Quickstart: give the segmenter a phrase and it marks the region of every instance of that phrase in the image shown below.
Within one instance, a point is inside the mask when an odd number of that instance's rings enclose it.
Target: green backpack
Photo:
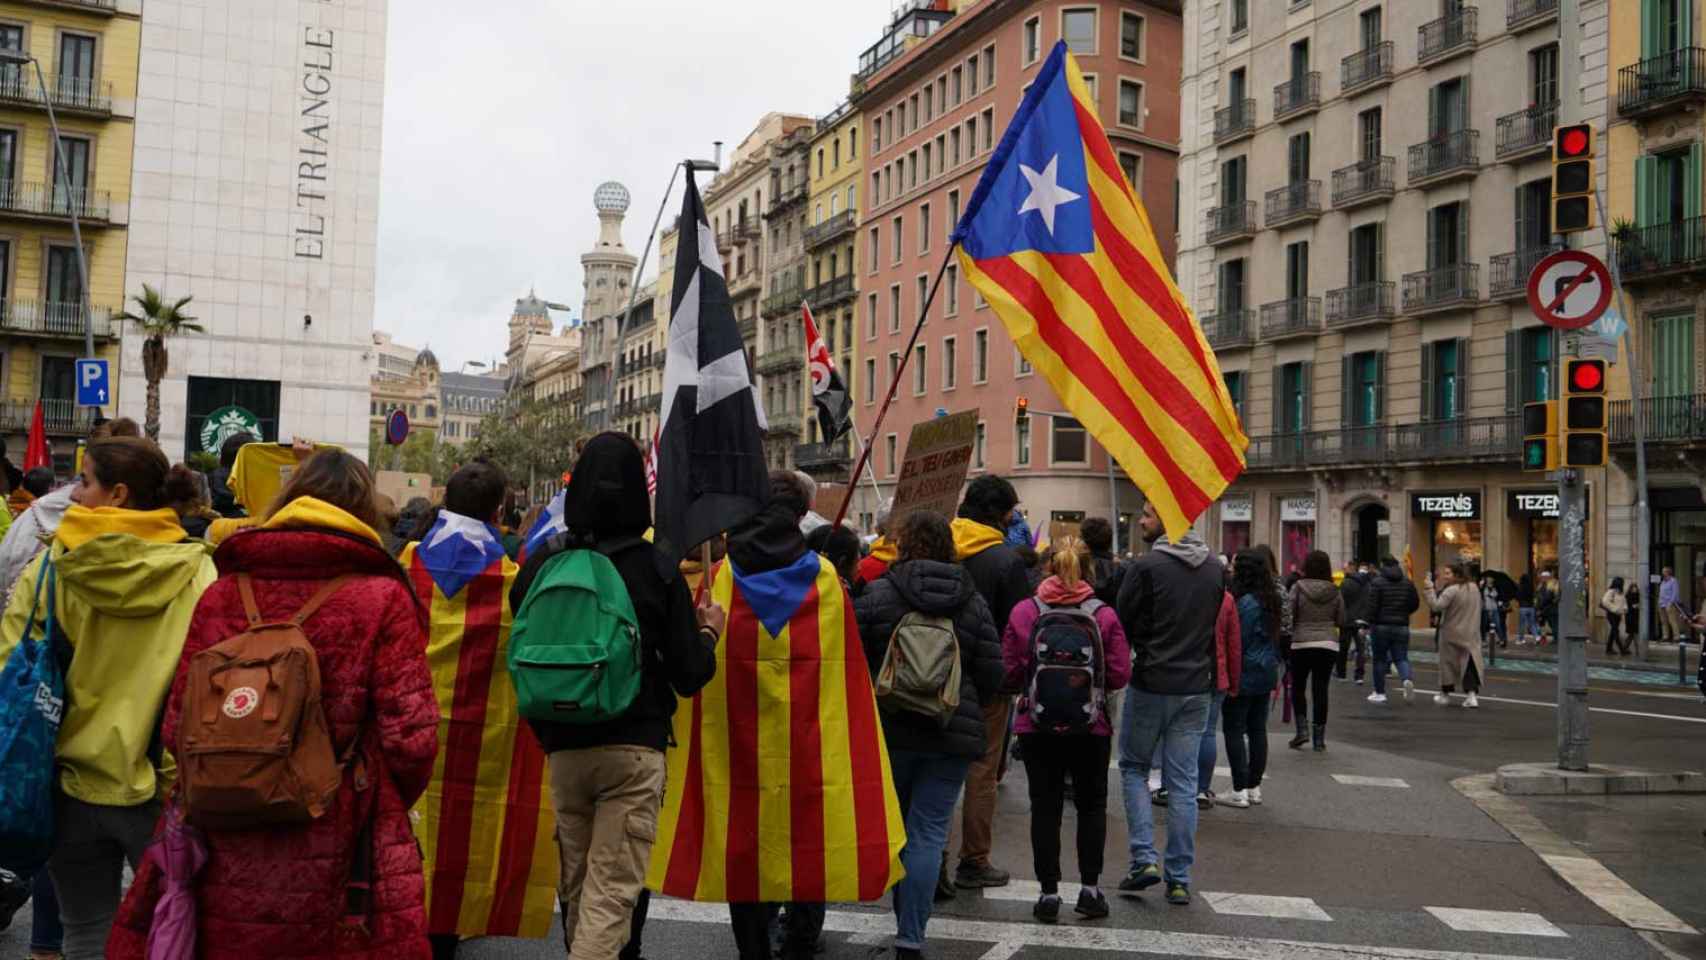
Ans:
[[[562,552],[544,565],[515,615],[508,650],[508,665],[517,695],[519,712],[526,718],[575,725],[603,724],[625,713],[640,694],[642,677],[642,649],[635,611],[625,583],[606,553],[579,547]],[[627,545],[611,545],[611,553]]]

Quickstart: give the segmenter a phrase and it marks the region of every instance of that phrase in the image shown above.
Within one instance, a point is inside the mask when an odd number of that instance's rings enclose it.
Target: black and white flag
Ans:
[[[768,499],[768,474],[763,445],[764,420],[730,300],[716,243],[692,172],[688,170],[674,273],[660,425],[656,459],[657,483],[653,543],[669,558],[680,560],[695,546],[755,515]]]

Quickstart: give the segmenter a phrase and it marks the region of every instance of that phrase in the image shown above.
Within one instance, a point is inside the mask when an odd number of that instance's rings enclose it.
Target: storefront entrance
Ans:
[[[1301,571],[1306,556],[1314,547],[1316,515],[1316,499],[1312,496],[1292,496],[1280,500],[1281,536],[1280,575],[1284,576],[1294,570]]]
[[[1706,503],[1698,486],[1669,489],[1653,489],[1650,494],[1652,534],[1651,580],[1649,584],[1647,610],[1650,630],[1659,631],[1656,619],[1658,579],[1663,568],[1670,567],[1677,578],[1682,604],[1691,612],[1698,612],[1706,595]]]
[[[1480,566],[1484,561],[1484,541],[1482,523],[1482,499],[1479,491],[1438,491],[1411,494],[1411,515],[1423,528],[1424,555],[1416,558],[1415,577],[1419,580],[1428,572],[1459,563]]]
[[[1508,490],[1506,509],[1508,525],[1506,540],[1511,577],[1516,578],[1525,573],[1535,582],[1542,571],[1550,571],[1555,578],[1559,573],[1559,501],[1556,489]],[[1608,583],[1612,576],[1632,576],[1633,571],[1612,570],[1595,577],[1595,583]],[[1591,503],[1591,493],[1585,493],[1582,500],[1585,511]],[[1584,527],[1584,550],[1591,530],[1591,524]]]
[[[1246,496],[1229,496],[1223,499],[1220,505],[1221,523],[1221,537],[1220,552],[1230,558],[1238,552],[1250,546],[1250,532],[1253,513],[1253,497]]]
[[[1357,508],[1353,512],[1351,560],[1358,563],[1378,564],[1381,558],[1390,553],[1390,511],[1384,504],[1370,503]]]

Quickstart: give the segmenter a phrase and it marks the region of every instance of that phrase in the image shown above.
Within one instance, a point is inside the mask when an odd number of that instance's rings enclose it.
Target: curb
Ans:
[[[1698,771],[1670,771],[1660,772],[1593,764],[1588,771],[1566,771],[1544,763],[1521,763],[1501,766],[1495,775],[1495,790],[1507,796],[1686,794],[1706,793],[1706,774]]]

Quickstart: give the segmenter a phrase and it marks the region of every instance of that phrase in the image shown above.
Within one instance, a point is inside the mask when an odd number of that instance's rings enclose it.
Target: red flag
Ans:
[[[52,458],[45,432],[44,411],[42,402],[39,398],[34,409],[28,436],[23,468],[26,471],[39,467],[52,467]]]
[[[824,440],[830,442],[837,439],[848,430],[851,424],[852,401],[849,393],[816,326],[808,304],[802,301],[802,314],[806,338],[808,368],[810,373],[812,394]]]
[[[644,462],[648,494],[655,496],[657,491],[657,474],[658,434],[655,432],[645,456]]]

